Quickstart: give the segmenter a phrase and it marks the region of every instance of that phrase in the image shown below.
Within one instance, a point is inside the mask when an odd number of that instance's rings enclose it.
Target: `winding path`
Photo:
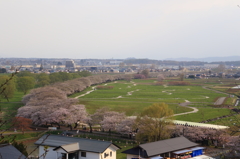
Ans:
[[[186,114],[195,113],[199,111],[197,108],[188,106],[188,105],[192,103],[188,101],[187,101],[183,103],[178,104],[180,105],[179,106],[185,107],[193,109],[193,111],[189,112],[181,113],[172,115],[175,116],[182,115]],[[222,97],[218,98],[218,100],[213,104],[216,105],[221,105],[224,101],[226,97]],[[213,91],[217,93],[225,94],[226,95],[230,95],[227,93],[221,92],[213,89],[207,88],[203,86],[202,88],[204,88],[204,89]]]
[[[189,112],[181,113],[172,115],[175,116],[182,115],[186,114],[195,113],[199,111],[197,108],[188,106],[188,105],[192,103],[188,101],[187,101],[183,103],[178,104],[180,105],[179,106],[185,107],[193,109],[193,111]],[[221,97],[213,104],[215,105],[219,105],[223,104],[223,103],[226,98],[227,97]],[[228,95],[230,94],[222,92],[209,88],[208,88],[204,86],[201,87],[204,88],[204,89],[213,91],[217,93]]]
[[[188,112],[176,114],[172,115],[175,116],[182,115],[186,114],[195,113],[199,111],[197,108],[188,106],[188,105],[192,103],[188,101],[187,102],[181,103],[180,102],[179,106],[190,108],[194,110],[190,112]]]
[[[76,99],[80,97],[84,96],[94,91],[95,91],[95,87],[92,87],[92,90],[89,91],[84,94],[74,97]]]

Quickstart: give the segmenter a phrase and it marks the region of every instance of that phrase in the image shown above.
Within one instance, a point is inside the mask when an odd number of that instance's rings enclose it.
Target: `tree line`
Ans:
[[[34,88],[41,87],[59,82],[63,82],[65,81],[74,79],[82,77],[86,77],[91,75],[91,73],[87,71],[78,72],[74,73],[61,72],[57,72],[49,74],[44,73],[36,74],[32,73],[28,71],[22,71],[15,74],[15,75],[7,84],[2,87],[0,91],[4,89],[5,89],[4,93],[1,94],[1,98],[9,99],[9,98],[13,97],[15,91],[17,90],[24,93],[25,94],[27,94],[28,91]],[[7,80],[11,78],[11,75],[1,75],[0,78],[0,85],[4,83]]]
[[[86,116],[86,110],[84,105],[78,104],[78,99],[68,98],[68,96],[74,93],[82,91],[90,86],[100,84],[106,82],[123,79],[124,75],[98,75],[92,76],[84,77],[57,83],[34,89],[31,90],[30,93],[23,97],[22,102],[26,105],[18,109],[18,116],[20,116],[31,119],[35,125],[45,125],[49,123],[59,125],[64,123],[70,126],[75,124],[78,122],[83,120]]]

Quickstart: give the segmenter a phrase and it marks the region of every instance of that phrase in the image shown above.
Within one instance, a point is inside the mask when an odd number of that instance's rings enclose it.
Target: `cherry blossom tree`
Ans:
[[[118,125],[122,120],[126,118],[125,114],[123,113],[116,112],[112,111],[107,112],[104,116],[104,118],[100,123],[101,125],[104,130],[109,130],[109,132],[114,131],[116,131],[116,129]]]
[[[227,130],[221,129],[204,128],[198,127],[192,127],[179,125],[177,126],[176,126],[172,134],[172,136],[179,136],[183,135],[184,136],[190,140],[196,142],[202,143],[204,145],[208,145],[219,146],[221,147],[229,142],[231,136],[227,133]]]
[[[31,90],[29,94],[23,97],[22,101],[25,105],[29,104],[27,105],[35,105],[39,103],[39,101],[42,101],[46,99],[67,99],[67,97],[66,93],[54,87],[48,86],[44,87],[43,87]]]
[[[31,119],[35,125],[44,125],[49,123],[52,124],[57,124],[59,127],[61,123],[63,124],[67,124],[72,130],[72,124],[76,125],[78,121],[83,121],[86,117],[87,115],[86,110],[84,105],[77,105],[78,100],[76,99],[65,99],[63,100],[59,99],[56,99],[52,100],[46,100],[49,102],[42,102],[41,104],[45,103],[43,104],[45,105],[27,105],[18,109],[18,113],[17,116],[20,116]]]
[[[18,109],[18,113],[17,116],[31,119],[35,125],[42,125],[50,123],[51,124],[56,124],[60,127],[60,124],[67,124],[72,130],[72,124],[76,128],[77,122],[83,121],[88,117],[89,125],[90,123],[99,124],[103,121],[105,117],[110,117],[107,114],[111,115],[115,113],[109,111],[103,114],[101,111],[96,112],[93,116],[87,116],[86,110],[84,105],[78,105],[78,99],[69,98],[66,96],[75,93],[81,91],[92,85],[98,84],[111,81],[120,79],[124,79],[125,75],[113,75],[115,76],[107,75],[100,75],[96,76],[90,76],[76,79],[54,84],[39,88],[31,90],[29,94],[23,97],[22,102],[26,105]]]
[[[141,74],[135,74],[134,77],[136,79],[145,79],[146,78],[145,75]]]
[[[116,111],[110,111],[109,108],[106,107],[102,107],[104,108],[97,109],[95,113],[90,115],[86,118],[85,117],[85,122],[89,125],[90,129],[90,132],[92,132],[92,126],[95,125],[100,125],[102,129],[112,131],[117,131],[117,128],[120,123],[125,119],[126,119],[126,117],[124,113],[114,112]],[[119,128],[118,130],[120,130]]]
[[[159,81],[163,81],[165,78],[163,74],[159,74],[157,77],[158,82]]]
[[[128,134],[132,132],[133,131],[133,127],[135,120],[136,119],[130,118],[126,118],[122,120],[116,127],[117,132],[119,132],[121,134]]]

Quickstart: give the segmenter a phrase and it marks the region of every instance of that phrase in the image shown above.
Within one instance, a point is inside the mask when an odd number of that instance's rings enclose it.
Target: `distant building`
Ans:
[[[109,61],[110,65],[118,65],[124,61],[110,61],[110,63]]]
[[[39,70],[39,71],[43,71],[43,64],[41,63]]]
[[[65,67],[68,68],[75,68],[75,64],[73,60],[69,60],[67,61],[66,62]]]

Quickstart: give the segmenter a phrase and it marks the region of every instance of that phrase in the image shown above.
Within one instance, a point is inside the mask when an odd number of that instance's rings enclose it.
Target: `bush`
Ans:
[[[173,87],[173,85],[178,86],[183,86],[190,85],[190,83],[189,82],[181,81],[172,81],[168,83],[168,85],[172,85]]]
[[[135,74],[134,77],[134,79],[145,79],[146,78],[145,75],[141,74]]]

